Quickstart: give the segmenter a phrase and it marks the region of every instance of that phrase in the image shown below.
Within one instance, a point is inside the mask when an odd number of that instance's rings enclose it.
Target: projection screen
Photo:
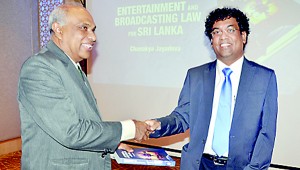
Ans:
[[[210,42],[204,34],[204,25],[205,19],[209,12],[215,8],[225,6],[236,7],[245,12],[250,19],[250,27],[251,31],[245,53],[247,58],[274,69],[278,78],[279,101],[278,128],[272,164],[300,167],[300,149],[298,145],[300,141],[299,129],[300,109],[298,102],[300,94],[300,77],[297,71],[300,60],[300,36],[300,24],[299,20],[300,0],[191,0],[187,1],[181,0],[137,0],[116,0],[112,1],[102,0],[88,0],[87,8],[93,16],[96,24],[97,45],[93,52],[93,56],[89,63],[89,78],[96,96],[101,113],[104,120],[116,120],[135,119],[144,120],[168,115],[176,106],[179,94],[188,68],[200,65],[216,59],[209,43]],[[157,139],[152,139],[143,143],[180,150],[183,145],[189,141],[188,133]]]

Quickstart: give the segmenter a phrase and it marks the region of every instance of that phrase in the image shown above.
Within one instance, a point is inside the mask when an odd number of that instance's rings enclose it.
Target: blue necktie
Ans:
[[[215,125],[213,140],[212,147],[218,156],[222,156],[224,153],[228,152],[229,145],[229,141],[230,121],[231,107],[232,93],[232,89],[231,84],[230,75],[233,71],[229,68],[225,68],[221,71],[224,73],[225,79],[222,86],[217,114]]]

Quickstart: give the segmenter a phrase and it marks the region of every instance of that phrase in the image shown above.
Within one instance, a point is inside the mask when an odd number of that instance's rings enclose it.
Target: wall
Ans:
[[[0,45],[0,55],[1,59],[0,66],[0,75],[1,79],[0,84],[0,123],[0,148],[3,141],[5,141],[20,137],[20,125],[18,105],[16,97],[17,95],[17,87],[19,71],[23,62],[31,55],[38,51],[39,47],[38,42],[38,0],[2,0],[0,3],[0,25],[1,23],[0,32],[1,32],[0,37],[1,40]]]

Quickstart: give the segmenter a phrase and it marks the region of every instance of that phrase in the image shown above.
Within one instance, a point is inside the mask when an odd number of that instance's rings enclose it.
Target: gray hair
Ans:
[[[52,28],[52,24],[56,22],[62,26],[66,24],[66,17],[69,9],[71,9],[68,7],[74,7],[78,6],[82,7],[82,4],[80,3],[74,2],[71,2],[64,4],[57,7],[50,13],[49,17],[48,26],[51,34],[53,32]]]

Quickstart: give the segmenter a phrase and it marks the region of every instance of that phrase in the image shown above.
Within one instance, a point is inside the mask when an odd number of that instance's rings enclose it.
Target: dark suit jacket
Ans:
[[[229,152],[227,165],[227,169],[267,169],[270,164],[273,150],[276,131],[276,123],[278,108],[277,99],[278,95],[276,77],[274,71],[250,61],[245,58],[242,69],[238,90],[230,133],[229,146]],[[149,137],[156,137],[167,136],[183,132],[190,128],[190,142],[183,147],[181,159],[181,169],[198,170],[206,141],[208,135],[208,131],[212,110],[216,68],[216,61],[201,66],[190,69],[187,74],[186,79],[179,98],[178,105],[170,115],[158,119],[161,123],[162,128]]]
[[[102,122],[96,101],[85,76],[86,85],[79,72],[69,58],[51,41],[47,45],[42,51],[28,59],[23,65],[20,73],[18,97],[21,121],[22,153],[22,169],[39,170],[64,169],[81,170],[102,170],[111,169],[111,163],[109,154],[101,156],[105,152],[114,151],[120,142],[122,128],[120,122]]]

